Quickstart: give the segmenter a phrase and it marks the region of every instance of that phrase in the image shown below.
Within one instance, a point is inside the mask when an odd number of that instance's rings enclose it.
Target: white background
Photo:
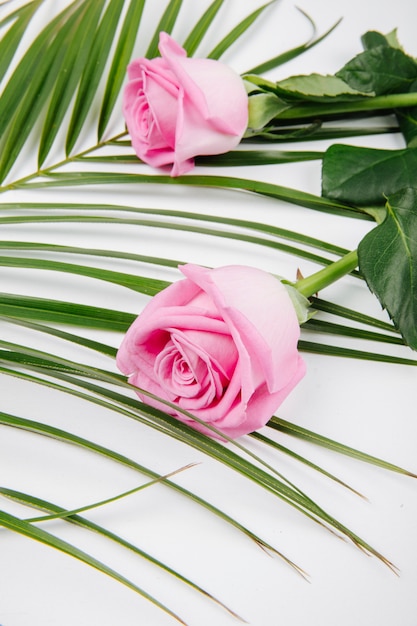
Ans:
[[[384,565],[314,524],[282,502],[200,454],[137,423],[66,395],[4,377],[0,381],[2,411],[53,424],[112,448],[163,474],[195,461],[200,463],[174,479],[229,513],[286,554],[310,574],[307,583],[276,557],[269,557],[246,537],[189,501],[158,485],[117,503],[90,513],[91,519],[113,530],[191,578],[238,612],[251,626],[368,626],[417,625],[417,482],[277,434],[276,439],[338,475],[366,496],[364,500],[282,455],[243,437],[242,442],[297,483],[317,502],[394,562],[401,572],[397,577]],[[283,418],[417,472],[415,395],[417,371],[410,367],[305,354],[309,373],[277,413]],[[175,621],[130,590],[73,559],[2,529],[0,533],[0,625],[5,626],[168,626]],[[0,431],[0,483],[71,508],[111,496],[142,483],[140,475],[73,447],[4,427]],[[299,266],[305,276],[318,267],[268,248],[210,237],[148,228],[97,227],[81,226],[4,227],[1,238],[37,240],[126,250],[210,265],[233,263],[250,264],[293,279]],[[149,186],[72,192],[73,201],[104,202],[198,211],[273,223],[354,249],[372,224],[323,214],[241,192]],[[322,33],[340,17],[344,18],[336,31],[308,53],[267,75],[274,80],[298,73],[333,73],[361,49],[360,36],[368,30],[391,31],[395,26],[406,51],[417,57],[412,0],[332,0],[311,0],[297,5],[311,15]],[[52,522],[46,528],[106,562],[178,612],[190,626],[230,626],[239,623],[220,608],[125,550],[62,522]],[[92,280],[43,272],[1,269],[1,290],[112,307],[139,313],[146,297]],[[277,1],[223,59],[240,72],[307,39],[311,30],[292,0]],[[320,194],[320,161],[301,164],[222,170],[218,173],[269,181]],[[360,282],[347,278],[321,295],[326,298],[385,319],[377,301]],[[262,3],[249,0],[229,0],[198,52],[203,56],[242,17]],[[186,0],[174,34],[180,41],[208,3]],[[5,194],[1,200],[68,201],[68,192],[20,192]],[[400,135],[354,138],[349,143],[388,148],[402,147]],[[339,339],[325,339],[343,345],[413,357],[409,349],[398,350]],[[155,25],[165,3],[151,0],[144,22]],[[31,334],[4,326],[1,334],[9,340],[32,341]],[[326,149],[326,142],[281,145],[282,149]],[[33,169],[33,155],[28,147],[24,166],[13,172],[14,179]],[[0,508],[26,517],[27,511],[3,499]],[[174,281],[178,272],[153,268],[152,275]],[[41,339],[39,349],[62,350],[62,343]],[[115,135],[124,125],[117,115],[109,132]],[[82,354],[67,347],[63,356],[83,358]],[[121,336],[101,337],[117,347]],[[127,272],[131,267],[120,262],[109,266]],[[146,166],[134,166],[129,171],[148,172]],[[146,28],[139,54],[147,47]],[[212,169],[197,168],[194,173],[214,173]],[[49,9],[40,14],[39,21],[49,17]],[[115,366],[97,359],[98,366]]]

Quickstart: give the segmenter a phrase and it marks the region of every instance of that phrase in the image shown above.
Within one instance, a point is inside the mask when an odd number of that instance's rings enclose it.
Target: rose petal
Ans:
[[[183,274],[192,280],[212,298],[219,310],[239,335],[251,357],[255,359],[265,376],[270,392],[277,391],[292,378],[299,364],[297,347],[300,331],[298,322],[292,302],[285,288],[278,279],[259,269],[242,266],[227,266],[210,271],[193,265],[187,265],[180,268]]]

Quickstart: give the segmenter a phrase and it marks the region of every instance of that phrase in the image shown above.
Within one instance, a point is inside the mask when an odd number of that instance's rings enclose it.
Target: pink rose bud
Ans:
[[[262,270],[241,266],[227,266],[211,270],[188,264],[180,268],[186,278],[174,283],[154,297],[127,331],[117,354],[117,365],[128,377],[131,384],[170,402],[216,428],[230,438],[235,438],[264,426],[305,373],[305,365],[297,350],[300,329],[295,310],[287,290],[279,280]],[[213,432],[178,411],[137,391],[142,401],[174,416],[198,430],[213,436]]]
[[[187,58],[186,53],[167,33],[161,32],[159,46],[161,58],[134,60],[128,67],[128,82],[124,91],[123,112],[134,150],[140,159],[152,166],[159,167],[172,164],[171,176],[181,175],[194,168],[194,156],[220,154],[231,150],[238,145],[247,127],[248,119],[248,98],[242,78],[227,66],[215,60]]]

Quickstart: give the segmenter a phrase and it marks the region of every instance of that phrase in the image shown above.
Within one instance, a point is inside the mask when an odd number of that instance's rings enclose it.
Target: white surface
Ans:
[[[270,558],[236,530],[160,485],[90,514],[91,518],[142,547],[203,586],[239,613],[252,626],[373,626],[415,626],[417,609],[417,482],[277,435],[277,439],[334,472],[368,497],[369,503],[245,437],[243,442],[288,476],[330,512],[394,562],[400,570],[399,577],[349,544],[342,542],[268,494],[209,459],[134,422],[71,397],[4,377],[0,379],[2,411],[53,424],[108,446],[163,474],[191,462],[201,462],[175,479],[228,512],[286,554],[311,575],[306,583],[277,558]],[[414,368],[305,355],[309,373],[279,411],[279,416],[417,472],[417,423],[415,407],[417,372]],[[5,626],[168,626],[175,621],[123,586],[77,561],[2,529],[0,533],[0,625]],[[75,448],[4,427],[0,431],[0,484],[27,492],[70,508],[111,496],[141,483],[142,476]],[[329,216],[279,202],[238,192],[152,186],[98,191],[14,192],[1,200],[78,200],[110,202],[217,213],[274,223],[353,248],[371,224]],[[21,239],[50,241],[134,251],[205,264],[247,263],[293,278],[299,265],[304,275],[316,269],[312,264],[249,244],[146,228],[94,227],[88,224],[82,227],[41,226],[38,230],[13,226],[3,229],[3,239]],[[407,52],[417,56],[413,0],[366,0],[311,0],[299,6],[313,16],[321,33],[343,15],[344,20],[330,37],[309,52],[270,74],[275,79],[298,73],[333,73],[361,49],[360,37],[367,29],[387,32],[396,27]],[[52,522],[47,528],[99,558],[178,611],[190,626],[231,626],[237,622],[224,611],[125,550],[61,522]],[[146,298],[119,288],[75,277],[30,271],[1,269],[1,290],[60,298],[139,312]],[[275,4],[224,59],[239,72],[307,39],[309,26],[290,0]],[[229,170],[225,174],[272,181],[316,193],[320,193],[320,163],[312,163]],[[348,279],[325,292],[325,297],[383,318],[379,305],[362,284]],[[261,2],[229,0],[200,54],[206,53],[237,20]],[[187,1],[175,34],[181,36],[206,3]],[[390,148],[403,145],[399,136],[359,138],[350,143]],[[327,143],[282,145],[282,149],[323,149]],[[4,327],[3,336],[24,342],[27,333]],[[156,20],[163,2],[153,1],[146,18]],[[1,508],[24,516],[28,512],[2,499]],[[153,269],[154,275],[175,280],[177,272]],[[337,340],[339,344],[367,349],[363,344]],[[54,343],[41,340],[40,349],[53,349]],[[119,262],[112,268],[130,271],[130,265]],[[117,346],[121,337],[115,334],[110,340]],[[30,172],[32,155],[27,154],[27,167]],[[405,348],[394,353],[412,356]],[[114,119],[114,133],[122,122]],[[96,362],[107,368],[107,360]]]

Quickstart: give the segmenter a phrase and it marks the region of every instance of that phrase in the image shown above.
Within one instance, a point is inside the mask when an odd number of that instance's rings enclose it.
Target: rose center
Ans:
[[[154,365],[154,371],[161,386],[171,401],[176,402],[184,409],[195,409],[207,406],[222,396],[225,387],[228,383],[228,379],[220,365],[215,358],[200,345],[204,338],[198,337],[201,341],[195,344],[186,333],[177,332],[172,334],[169,340],[156,357]]]

